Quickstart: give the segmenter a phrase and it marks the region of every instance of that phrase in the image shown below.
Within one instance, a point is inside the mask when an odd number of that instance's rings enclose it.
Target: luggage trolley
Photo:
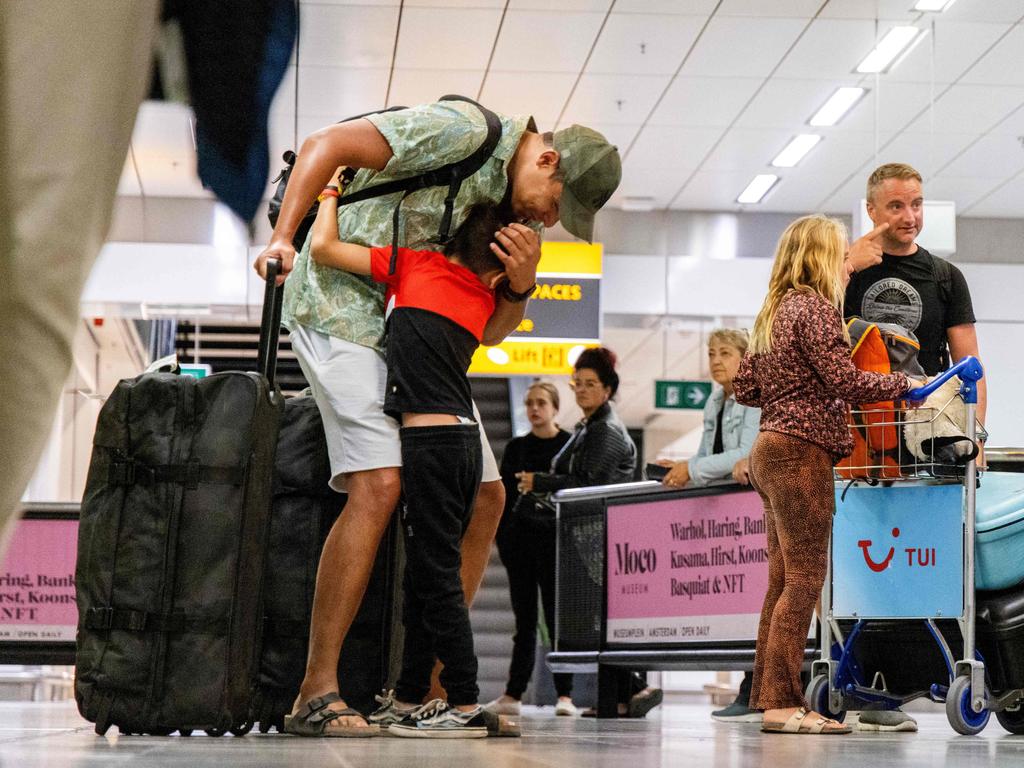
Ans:
[[[961,380],[958,394],[938,408],[853,412],[853,427],[868,444],[866,466],[847,466],[837,472],[836,509],[830,541],[829,560],[822,596],[820,659],[812,664],[812,679],[805,694],[811,708],[842,721],[847,711],[871,706],[894,709],[923,696],[945,704],[948,721],[961,734],[976,734],[986,726],[992,711],[1011,732],[1024,733],[1024,718],[1020,717],[1024,690],[988,691],[985,663],[975,644],[975,505],[978,474],[974,458],[956,467],[913,459],[903,445],[903,428],[912,422],[931,430],[959,398],[966,407],[966,436],[973,442],[977,436],[975,416],[978,383],[984,373],[977,359],[968,356],[924,387],[910,391],[910,399],[920,402],[954,376]],[[872,445],[886,439],[890,445]],[[859,478],[868,485],[857,488]]]

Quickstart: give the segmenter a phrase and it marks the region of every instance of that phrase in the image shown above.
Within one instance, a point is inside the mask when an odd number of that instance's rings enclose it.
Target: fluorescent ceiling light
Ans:
[[[877,73],[886,71],[890,65],[908,46],[926,32],[913,26],[898,26],[891,29],[861,63],[856,68],[857,73]]]
[[[810,126],[833,126],[867,93],[867,89],[858,87],[840,87],[817,112],[809,121]]]
[[[793,167],[799,163],[803,158],[815,145],[821,141],[822,137],[816,134],[799,134],[773,159],[771,164],[775,167]]]
[[[759,203],[762,199],[780,178],[774,174],[759,174],[751,181],[743,192],[737,197],[737,202],[743,204],[754,204]]]
[[[913,10],[925,12],[943,12],[953,5],[956,0],[918,0]]]

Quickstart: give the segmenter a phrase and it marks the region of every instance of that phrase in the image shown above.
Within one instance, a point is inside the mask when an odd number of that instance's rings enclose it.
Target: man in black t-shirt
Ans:
[[[923,226],[922,176],[910,165],[893,163],[880,166],[870,175],[867,186],[867,210],[876,230],[852,245],[846,261],[851,277],[845,296],[845,313],[848,317],[856,315],[872,322],[896,323],[915,333],[921,344],[919,359],[927,374],[935,375],[967,355],[979,356],[974,314],[969,289],[960,269],[917,245],[916,239]],[[858,730],[885,731],[917,731],[916,721],[898,710],[870,710],[860,713]],[[986,401],[985,379],[979,382],[977,417],[984,424]]]

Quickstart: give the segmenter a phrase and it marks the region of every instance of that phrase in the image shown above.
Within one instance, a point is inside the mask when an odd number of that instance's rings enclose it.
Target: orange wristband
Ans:
[[[319,202],[323,202],[325,198],[331,197],[332,198],[339,198],[339,190],[331,187],[327,187],[318,195],[317,200]]]

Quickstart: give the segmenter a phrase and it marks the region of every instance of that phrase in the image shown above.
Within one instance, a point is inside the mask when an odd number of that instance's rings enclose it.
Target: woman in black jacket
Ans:
[[[623,483],[633,480],[637,459],[636,447],[611,405],[619,384],[614,353],[603,347],[586,349],[577,360],[570,384],[584,416],[576,426],[570,439],[554,459],[551,472],[520,472],[517,476],[519,493],[547,494],[566,488]],[[648,688],[642,676],[624,670],[619,681],[619,715],[641,718],[662,700],[661,689]]]

